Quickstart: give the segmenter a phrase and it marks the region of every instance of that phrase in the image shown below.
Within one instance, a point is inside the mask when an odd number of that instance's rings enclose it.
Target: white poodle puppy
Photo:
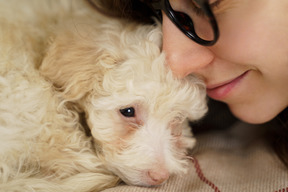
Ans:
[[[204,83],[192,76],[182,80],[176,78],[165,64],[165,56],[161,51],[161,31],[158,25],[140,25],[135,23],[103,17],[97,13],[87,2],[79,0],[8,0],[0,0],[0,191],[10,192],[41,191],[73,191],[77,192],[98,191],[115,185],[122,180],[128,184],[144,186],[157,186],[166,181],[171,174],[184,173],[187,166],[186,149],[192,148],[195,142],[185,119],[197,120],[203,116],[207,109]]]

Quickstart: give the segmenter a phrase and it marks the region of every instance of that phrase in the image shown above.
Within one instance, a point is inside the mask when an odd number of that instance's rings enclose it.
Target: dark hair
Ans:
[[[270,140],[273,148],[277,154],[278,156],[288,169],[288,108],[287,108],[283,111],[273,120],[271,121],[275,121],[275,125],[273,122],[272,125],[270,128],[272,130],[270,131],[271,135],[269,136],[271,136]]]
[[[158,0],[85,0],[89,3],[95,8],[99,11],[109,16],[123,18],[143,23],[154,23],[153,16],[156,16],[156,14],[153,10],[150,5],[150,3]]]
[[[153,23],[154,21],[151,17],[155,16],[155,12],[151,8],[150,4],[158,0],[87,0],[91,5],[99,11],[109,16],[123,18],[131,20],[138,22],[147,23]],[[269,134],[269,140],[276,153],[281,160],[285,165],[288,169],[288,107],[277,116],[271,122],[267,123],[271,128]]]

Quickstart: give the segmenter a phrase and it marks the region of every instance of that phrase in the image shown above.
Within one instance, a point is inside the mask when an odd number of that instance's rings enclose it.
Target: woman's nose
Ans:
[[[202,70],[206,67],[213,61],[214,57],[213,52],[206,47],[198,44],[189,38],[178,29],[170,20],[164,13],[163,16],[163,49],[166,53],[168,65],[169,65],[173,72],[177,77],[182,78],[192,73],[196,73]]]

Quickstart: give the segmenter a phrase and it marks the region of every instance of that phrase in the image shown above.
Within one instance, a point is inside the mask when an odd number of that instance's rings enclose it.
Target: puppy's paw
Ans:
[[[193,149],[195,147],[196,143],[196,139],[193,137],[182,136],[184,137],[182,138],[183,146],[187,149]]]
[[[188,119],[187,119],[183,122],[182,129],[183,127],[182,132],[182,138],[183,146],[187,149],[193,149],[196,144],[196,140],[193,136],[193,133],[191,131],[191,127],[190,127]]]

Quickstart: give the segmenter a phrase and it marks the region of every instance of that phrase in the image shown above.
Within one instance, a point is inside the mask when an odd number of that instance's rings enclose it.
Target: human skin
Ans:
[[[220,29],[220,37],[218,41],[215,45],[208,47],[202,46],[187,38],[169,19],[163,12],[163,49],[167,55],[167,61],[172,70],[179,78],[183,78],[191,74],[196,74],[203,79],[207,87],[208,96],[214,99],[227,103],[232,113],[240,119],[249,123],[265,123],[273,118],[288,106],[288,0],[221,0],[218,6],[213,10]]]

